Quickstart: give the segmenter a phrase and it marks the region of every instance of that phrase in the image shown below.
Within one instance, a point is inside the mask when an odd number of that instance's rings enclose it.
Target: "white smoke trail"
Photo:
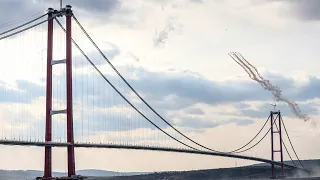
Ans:
[[[174,31],[181,31],[182,27],[182,24],[178,22],[174,19],[173,18],[169,18],[166,25],[163,30],[162,30],[159,32],[156,31],[155,34],[153,38],[153,42],[154,46],[164,45],[167,41],[169,37],[169,33],[173,32]]]
[[[276,101],[281,101],[287,103],[293,113],[299,118],[304,120],[305,121],[309,120],[309,116],[302,114],[302,113],[297,103],[294,102],[289,100],[282,95],[279,87],[272,85],[270,81],[263,78],[258,71],[256,67],[255,67],[244,58],[240,53],[232,52],[228,54],[234,61],[244,69],[251,79],[257,82],[266,90],[271,91],[273,96]]]
[[[245,66],[243,65],[235,59],[235,56],[234,58],[232,53],[229,53],[229,56],[239,65],[245,70],[248,75],[249,75],[250,79],[253,79],[254,80],[251,74],[246,68],[247,67],[243,67]]]
[[[242,61],[239,57],[241,57],[236,53],[233,52],[229,54],[234,60],[237,63],[245,70],[251,79],[257,81],[262,85],[264,89],[267,88],[266,83],[265,85],[264,81],[262,81],[259,79],[258,79],[257,75],[253,72],[251,68],[249,68],[247,64]]]

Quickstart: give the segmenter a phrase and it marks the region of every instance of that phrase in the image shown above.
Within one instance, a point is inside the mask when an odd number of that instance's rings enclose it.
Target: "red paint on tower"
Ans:
[[[52,120],[51,116],[52,102],[52,68],[51,61],[52,63],[53,45],[53,18],[52,20],[53,13],[53,9],[49,7],[48,12],[48,29],[47,50],[47,67],[46,96],[46,122],[45,137],[45,141],[51,142],[52,138]],[[45,149],[45,153],[44,172],[44,178],[51,178],[52,176],[52,147],[46,145]]]
[[[274,154],[278,152],[279,154],[280,152],[281,170],[281,174],[283,177],[284,173],[283,155],[282,140],[281,121],[281,115],[280,111],[276,111],[276,112],[271,111],[270,114],[271,118],[271,160],[274,161]],[[280,146],[280,150],[275,150],[274,147],[274,133],[278,133],[279,135]],[[272,173],[272,179],[276,178],[275,173],[275,167],[272,163],[271,167]],[[277,128],[276,121],[278,120],[279,128],[276,129],[279,131],[274,131],[274,126],[275,124]],[[278,115],[275,117],[274,119],[274,115]]]
[[[273,125],[274,120],[273,116],[273,112],[271,110],[270,114],[271,118],[270,117],[271,125],[271,160],[274,161],[274,139],[273,134],[274,136]],[[274,170],[275,170],[274,164],[271,164],[272,177],[270,178],[275,178],[275,174]]]
[[[282,162],[281,168],[282,176],[284,176],[284,172],[283,157],[283,151],[282,144],[283,146],[282,137],[281,122],[282,116],[281,118],[281,114],[279,111],[279,119],[278,117],[279,122],[278,120],[279,126],[279,130],[280,144],[280,152],[281,164]]]
[[[67,147],[68,159],[68,176],[70,177],[74,175],[75,175],[75,167],[74,146],[74,141],[73,126],[73,122],[72,91],[72,44],[71,23],[72,11],[70,5],[67,5],[66,8],[66,83],[67,103],[66,101],[67,107],[67,140],[71,145]]]

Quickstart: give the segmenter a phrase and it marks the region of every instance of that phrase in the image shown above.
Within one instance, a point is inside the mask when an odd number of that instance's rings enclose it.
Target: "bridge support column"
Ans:
[[[73,126],[73,122],[72,91],[72,44],[71,23],[72,11],[70,5],[67,5],[66,8],[66,87],[67,103],[66,101],[67,107],[67,140],[71,145],[67,147],[68,159],[68,176],[71,177],[75,175],[75,167],[74,146],[74,141]]]
[[[280,111],[279,112],[279,116],[278,120],[279,128],[279,133],[280,149],[280,159],[282,164],[281,167],[281,171],[283,177],[284,175],[284,171],[283,156],[283,150],[282,146],[283,144],[282,139],[281,120],[282,122],[281,118],[282,119]]]
[[[283,157],[282,141],[281,124],[281,115],[280,111],[272,111],[270,112],[271,132],[271,160],[274,161],[274,157],[275,153],[280,153],[281,171],[281,175],[284,176],[284,172]],[[275,150],[274,145],[274,134],[275,134],[277,133],[279,134],[280,148],[279,150]],[[274,179],[276,178],[275,173],[275,167],[272,163],[271,168],[272,174],[271,178]],[[278,131],[274,131],[274,126],[278,127],[277,130]],[[278,121],[279,128],[277,125],[277,119]],[[276,117],[273,116],[276,115]]]
[[[52,107],[52,68],[51,61],[52,63],[53,45],[53,19],[49,19],[53,16],[54,9],[50,8],[48,10],[48,29],[47,50],[47,67],[46,96],[46,122],[45,137],[45,141],[49,143],[52,139],[52,123],[51,112],[50,114]],[[52,149],[50,146],[46,146],[45,148],[45,152],[44,173],[44,178],[48,178],[48,179],[52,177]]]
[[[270,115],[271,119],[270,117],[271,127],[271,160],[274,161],[274,139],[273,134],[274,136],[273,131],[273,124],[274,120],[273,116],[273,112],[270,112]],[[274,173],[275,169],[274,164],[271,164],[271,169],[272,173],[271,178],[274,179],[275,177],[275,171]]]

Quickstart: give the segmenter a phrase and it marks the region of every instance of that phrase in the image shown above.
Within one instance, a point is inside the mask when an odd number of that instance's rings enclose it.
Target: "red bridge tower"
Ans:
[[[75,166],[74,145],[73,122],[72,92],[72,49],[71,18],[73,15],[70,4],[65,7],[59,10],[55,10],[51,8],[48,9],[48,30],[47,53],[47,63],[46,100],[46,118],[45,141],[50,143],[52,140],[52,116],[55,114],[66,114],[67,124],[67,141],[69,145],[67,148],[68,158],[68,177],[75,177]],[[57,64],[66,64],[66,109],[62,110],[52,110],[52,66]],[[66,16],[66,58],[62,60],[52,60],[53,50],[53,21],[57,15],[62,16]],[[45,151],[44,174],[43,179],[52,179],[52,146],[46,146]]]
[[[280,111],[270,111],[271,132],[271,160],[274,161],[275,153],[280,153],[280,162],[282,163],[281,168],[281,173],[282,177],[284,174],[283,157],[282,140],[281,123],[281,115]],[[274,134],[279,134],[279,149],[275,149],[274,146]],[[272,163],[271,167],[272,173],[272,179],[276,178],[275,173],[275,167]],[[277,126],[276,131],[274,130],[274,126]],[[278,123],[278,127],[277,125]]]

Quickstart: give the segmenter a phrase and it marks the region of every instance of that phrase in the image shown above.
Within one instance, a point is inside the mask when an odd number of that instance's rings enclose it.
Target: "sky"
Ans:
[[[320,82],[318,57],[316,53],[319,46],[320,14],[318,9],[320,2],[316,0],[135,0],[127,1],[123,0],[64,0],[64,4],[70,4],[76,17],[115,66],[152,107],[176,127],[200,143],[212,148],[225,151],[234,149],[244,144],[252,138],[263,124],[273,108],[270,104],[274,102],[271,92],[267,92],[257,83],[251,80],[243,69],[236,64],[227,54],[232,51],[240,52],[249,61],[256,66],[263,76],[281,89],[284,96],[298,103],[303,113],[307,114],[311,119],[307,122],[295,117],[286,104],[277,101],[277,108],[281,110],[284,121],[300,159],[313,159],[320,158],[318,141],[320,137],[319,120],[320,96],[319,92]],[[0,42],[1,49],[6,49],[1,53],[0,80],[0,123],[1,137],[13,130],[9,125],[16,123],[13,129],[22,131],[10,136],[18,138],[22,134],[26,138],[43,134],[44,117],[45,89],[46,32],[44,24],[30,31]],[[75,125],[79,130],[84,123],[100,133],[92,135],[76,131],[76,135],[79,141],[120,139],[129,136],[136,142],[145,144],[150,138],[142,139],[139,135],[143,134],[152,137],[165,138],[131,110],[104,81],[93,72],[78,51],[73,50],[74,65],[75,89],[80,88],[74,93],[75,110]],[[252,164],[252,161],[174,153],[101,149],[76,149],[76,169],[100,169],[118,171],[157,171],[203,169],[227,167]],[[0,31],[5,30],[4,23],[41,15],[48,7],[59,8],[59,0],[0,0],[0,8],[7,16],[0,16]],[[43,148],[0,146],[0,169],[42,169],[44,152]],[[73,33],[75,39],[98,66],[121,91],[150,117],[156,119],[154,115],[138,102],[119,80],[76,27]],[[64,67],[55,68],[54,76],[57,87],[53,92],[60,97],[54,99],[54,108],[63,108],[63,86]],[[54,148],[53,171],[66,171],[66,150],[62,148]],[[245,154],[270,159],[270,140],[268,136],[261,144]],[[55,25],[54,59],[60,59],[64,57],[63,33]],[[54,116],[54,138],[58,139],[65,136],[63,117]],[[109,119],[123,117],[123,113],[139,125],[115,126]],[[89,86],[89,76],[94,79],[92,85],[98,87],[84,90],[81,86]],[[93,123],[85,118],[94,114],[97,120]],[[21,127],[21,117],[29,120]],[[121,128],[122,135],[115,132],[116,128]],[[170,127],[159,125],[169,131]],[[22,112],[17,113],[11,109],[17,109]],[[85,79],[86,83],[78,82]],[[16,103],[23,101],[23,105]]]

